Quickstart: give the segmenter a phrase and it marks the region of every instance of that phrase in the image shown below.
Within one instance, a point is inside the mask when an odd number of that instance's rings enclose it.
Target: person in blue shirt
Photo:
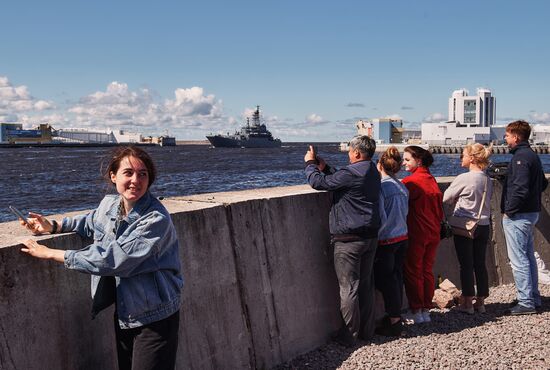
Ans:
[[[115,304],[115,329],[119,369],[174,369],[178,342],[180,298],[183,281],[176,230],[166,209],[148,190],[156,178],[156,169],[150,156],[143,150],[134,146],[115,148],[104,175],[114,186],[118,195],[107,195],[96,209],[87,214],[74,217],[66,217],[59,223],[36,213],[30,213],[26,227],[36,235],[75,232],[84,237],[93,239],[93,243],[80,250],[63,250],[51,249],[32,240],[26,241],[22,251],[36,258],[53,260],[64,264],[66,268],[92,275],[92,318],[109,305]]]
[[[396,146],[390,146],[380,157],[377,167],[381,175],[380,210],[381,224],[378,235],[378,245],[374,264],[375,286],[382,294],[384,298],[384,305],[387,316],[382,320],[382,325],[376,329],[376,333],[385,336],[401,336],[403,329],[403,323],[401,317],[403,290],[403,266],[406,255],[408,243],[408,233],[407,222],[409,195],[407,188],[395,177],[401,166],[401,156]]]

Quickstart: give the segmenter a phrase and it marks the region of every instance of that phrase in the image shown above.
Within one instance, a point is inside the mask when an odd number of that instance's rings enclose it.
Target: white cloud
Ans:
[[[311,125],[316,125],[325,124],[329,122],[329,121],[323,119],[321,116],[314,113],[308,115],[305,120],[305,123]]]
[[[76,100],[61,102],[61,107],[56,108],[52,102],[34,98],[27,86],[13,86],[7,77],[0,76],[0,121],[20,121],[28,127],[35,127],[41,123],[50,123],[55,129],[68,128],[113,129],[122,128],[148,135],[161,135],[168,129],[168,133],[182,139],[199,139],[210,133],[218,132],[223,133],[232,132],[246,123],[246,118],[251,116],[256,107],[246,108],[241,116],[232,117],[224,113],[222,101],[199,86],[175,88],[172,97],[164,98],[149,88],[132,89],[127,83],[116,81],[109,83],[104,90],[92,92]],[[320,114],[312,113],[300,120],[280,117],[262,112],[262,119],[274,136],[286,140],[322,140],[329,137],[335,140],[349,138],[355,131],[354,122],[344,126],[340,120],[334,122],[324,119]]]
[[[53,109],[55,105],[51,102],[34,98],[29,92],[27,86],[13,86],[12,84],[6,76],[0,76],[0,118],[4,121],[15,121],[19,120],[21,114],[37,112]]]
[[[179,88],[175,90],[175,99],[166,101],[165,106],[166,110],[172,114],[176,114],[183,117],[197,115],[211,117],[219,117],[221,113],[221,102],[216,100],[214,95],[205,95],[202,87],[192,87],[187,89]]]
[[[536,112],[529,115],[530,119],[530,123],[531,122],[535,124],[550,124],[550,113],[536,113]]]
[[[398,120],[403,120],[403,118],[398,114],[394,114],[390,115],[383,117],[387,119]]]
[[[80,99],[81,100],[67,111],[74,116],[74,120],[80,126],[103,127],[137,126],[149,128],[151,130],[180,129],[210,129],[218,124],[222,117],[222,102],[213,95],[205,95],[202,87],[178,88],[174,91],[174,98],[158,102],[154,95],[149,89],[143,88],[136,91],[130,90],[127,84],[115,81],[109,84],[105,91],[98,91]]]
[[[434,113],[424,118],[423,122],[433,123],[437,122],[446,121],[447,117],[444,114],[440,113]]]
[[[46,123],[51,124],[54,128],[67,127],[70,123],[68,118],[64,115],[60,113],[54,113],[46,115],[31,115],[23,114],[18,117],[18,122],[22,123],[28,127],[36,127],[40,124],[44,124]]]

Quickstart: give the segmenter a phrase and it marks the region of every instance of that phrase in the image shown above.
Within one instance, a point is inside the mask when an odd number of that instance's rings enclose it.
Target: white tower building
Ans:
[[[457,123],[457,127],[489,127],[495,124],[496,114],[496,100],[491,94],[491,90],[480,88],[477,91],[477,96],[468,96],[468,90],[462,89],[453,91],[452,96],[449,100],[449,108],[448,121]]]

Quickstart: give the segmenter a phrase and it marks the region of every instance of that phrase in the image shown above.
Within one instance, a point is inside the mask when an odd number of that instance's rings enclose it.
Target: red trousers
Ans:
[[[433,307],[432,301],[435,287],[435,281],[433,271],[433,266],[435,261],[437,248],[440,242],[439,238],[434,240],[409,239],[409,245],[404,266],[404,278],[405,288],[410,310],[429,309]]]

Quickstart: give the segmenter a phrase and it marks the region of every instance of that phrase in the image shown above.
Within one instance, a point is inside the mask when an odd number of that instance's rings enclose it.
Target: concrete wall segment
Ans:
[[[113,323],[113,311],[105,312],[95,320],[91,321],[91,310],[89,276],[69,271],[59,264],[32,259],[18,251],[23,245],[17,244],[10,247],[0,248],[0,298],[0,369],[67,369],[90,368],[111,368],[115,367],[114,340],[111,330]],[[63,249],[74,249],[83,247],[81,239],[74,235],[62,235],[43,238],[42,243],[54,248]]]
[[[309,191],[309,194],[233,203],[227,206],[231,216],[235,241],[236,261],[243,283],[243,296],[247,304],[255,352],[255,368],[268,368],[307,350],[326,341],[329,333],[339,327],[338,305],[326,305],[327,300],[338,302],[338,290],[332,266],[331,255],[327,253],[329,236],[327,215],[330,207],[327,194]],[[324,225],[320,230],[319,225]]]
[[[222,205],[210,205],[200,208],[200,204],[193,204],[194,210],[172,213],[173,221],[177,229],[184,275],[183,304],[181,311],[180,338],[180,349],[178,353],[178,368],[193,369],[212,369],[221,368],[228,363],[237,368],[249,368],[252,361],[250,357],[251,338],[243,312],[243,306],[232,247],[233,242],[230,236],[231,232],[225,209]],[[171,212],[178,204],[174,201],[169,208]]]

